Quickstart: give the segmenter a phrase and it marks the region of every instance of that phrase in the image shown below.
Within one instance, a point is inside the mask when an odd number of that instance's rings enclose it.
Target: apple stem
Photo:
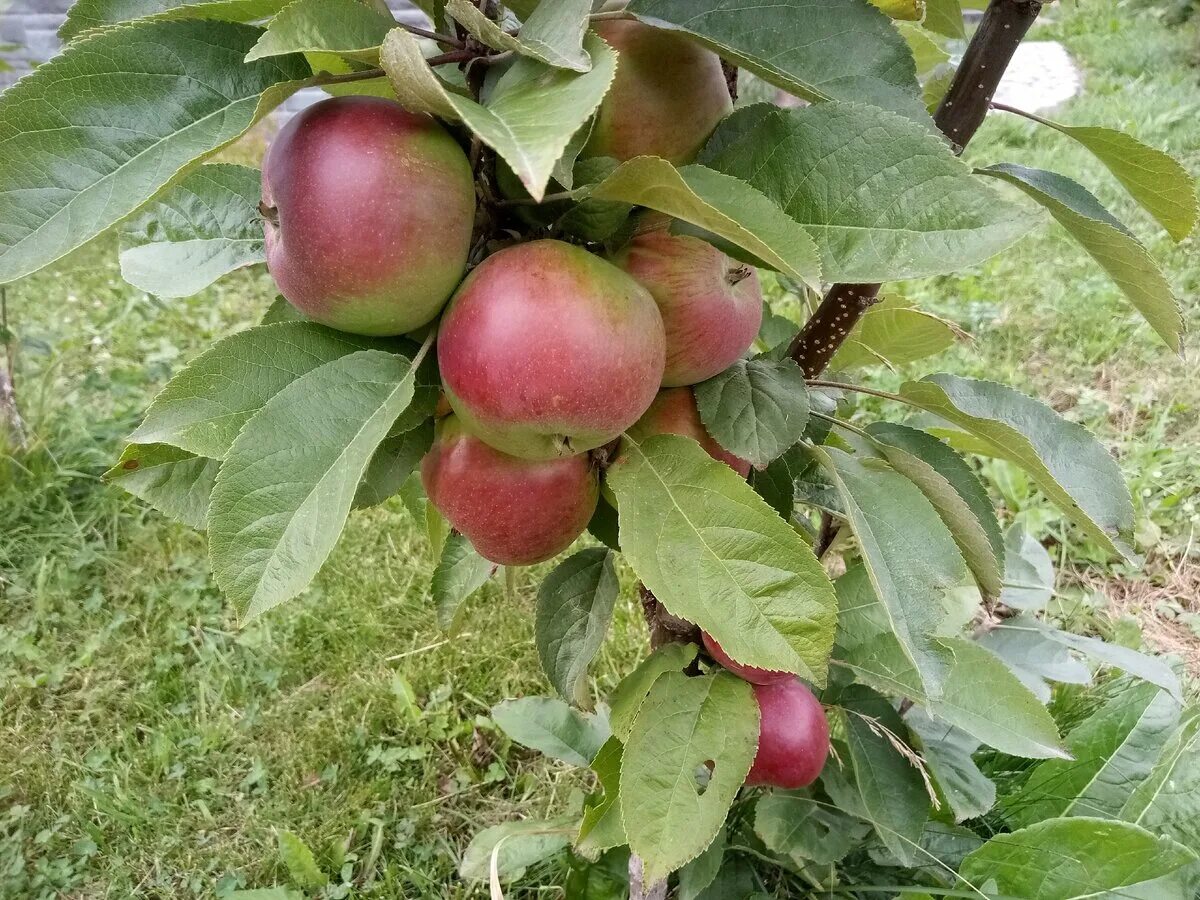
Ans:
[[[465,47],[465,43],[456,37],[440,33],[409,24],[400,23],[400,27],[417,36],[433,40],[439,43],[449,45],[460,49]]]

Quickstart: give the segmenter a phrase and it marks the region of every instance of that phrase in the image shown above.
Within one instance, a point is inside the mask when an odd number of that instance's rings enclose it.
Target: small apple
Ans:
[[[821,704],[805,684],[793,676],[788,679],[767,684],[753,684],[753,692],[760,709],[760,729],[757,753],[745,783],[749,785],[766,785],[790,789],[805,787],[817,779],[825,763],[830,749],[828,722]]]
[[[636,440],[641,441],[655,434],[674,434],[693,438],[715,459],[725,463],[744,478],[748,476],[752,464],[723,449],[706,429],[700,417],[693,389],[689,387],[677,387],[661,390],[642,417],[628,431],[629,435]]]
[[[493,448],[467,432],[453,414],[440,421],[434,445],[421,463],[421,478],[429,499],[455,529],[464,534],[483,557],[500,565],[531,565],[561,553],[584,531],[597,505],[598,477],[587,453],[560,459],[533,461],[514,457]]]
[[[706,632],[701,631],[703,646],[717,663],[740,678],[753,684],[760,685],[772,684],[795,678],[791,673],[773,670],[769,670],[736,662],[724,652],[719,643]]]
[[[367,335],[393,335],[409,332],[433,320],[464,276],[475,215],[475,190],[469,160],[454,139],[430,116],[411,113],[393,101],[364,95],[329,98],[305,109],[283,127],[269,149],[263,164],[263,204],[267,265],[284,297],[309,319],[345,331]]]
[[[533,460],[569,456],[606,444],[636,422],[653,400],[662,377],[665,339],[657,306],[643,287],[609,262],[581,248],[558,241],[540,240],[499,250],[473,270],[455,294],[441,320],[437,348],[444,390],[451,407],[471,432],[506,453]]]
[[[631,20],[605,20],[594,23],[592,28],[619,53],[617,71],[611,87],[601,105],[583,155],[610,157],[622,161],[643,155],[662,157],[677,165],[693,162],[719,121],[732,110],[732,103],[719,56],[685,37]]]
[[[672,235],[668,230],[670,219],[658,214],[644,215],[633,239],[614,256],[613,261],[649,290],[659,307],[664,323],[667,351],[663,382],[665,387],[699,383],[723,371],[741,357],[753,343],[762,324],[763,296],[755,268],[734,260],[703,239],[686,235]]]

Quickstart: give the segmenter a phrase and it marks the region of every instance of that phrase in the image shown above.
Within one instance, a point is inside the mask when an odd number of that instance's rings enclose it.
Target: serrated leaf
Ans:
[[[870,830],[870,826],[829,804],[812,799],[807,791],[791,791],[773,790],[757,802],[754,815],[754,830],[768,848],[799,863],[810,861],[818,865],[832,865],[840,861],[864,839]]]
[[[619,587],[610,550],[602,548],[590,548],[578,552],[561,563],[546,577],[539,589],[535,615],[535,638],[543,670],[562,698],[577,705],[585,705],[588,698],[586,683],[587,668],[601,647],[609,628]]]
[[[202,530],[206,527],[207,509],[219,466],[219,461],[198,456],[165,444],[132,444],[127,446],[114,466],[104,475],[105,479],[115,483],[169,517],[190,527]]]
[[[259,325],[278,324],[288,322],[302,322],[308,320],[282,296],[277,296],[272,302],[261,318]]]
[[[780,456],[801,438],[808,420],[809,405],[804,373],[791,358],[774,361],[760,358],[738,361],[716,376],[693,387],[701,419],[709,432],[723,448],[761,468]]]
[[[1089,668],[1074,657],[1068,649],[1042,635],[1032,619],[1020,616],[1007,621],[1009,625],[1026,627],[993,628],[977,640],[981,645],[1000,658],[1027,687],[1045,704],[1051,700],[1051,690],[1048,681],[1076,684],[1088,684],[1092,677]]]
[[[992,880],[997,893],[1035,900],[1078,900],[1100,896],[1119,896],[1126,888],[1165,876],[1195,860],[1195,854],[1167,837],[1160,837],[1130,823],[1081,817],[1050,819],[1014,832],[996,835],[965,859],[960,869],[961,878],[978,886]]]
[[[577,766],[588,767],[611,734],[608,723],[601,717],[581,713],[557,698],[549,697],[528,697],[503,701],[492,708],[491,714],[497,724],[512,740],[552,757]]]
[[[659,434],[640,444],[626,438],[620,457],[605,476],[617,498],[623,553],[644,583],[671,613],[694,622],[714,637],[734,660],[768,669],[794,672],[822,685],[835,624],[836,600],[828,578],[809,547],[730,467],[713,459],[690,438]]]
[[[699,649],[696,644],[669,643],[660,647],[640,662],[636,668],[622,679],[610,698],[610,721],[615,735],[623,741],[627,741],[641,706],[657,679],[665,673],[682,671],[695,659]]]
[[[214,577],[245,621],[297,595],[308,585],[336,543],[371,457],[413,397],[415,370],[410,359],[376,350],[362,350],[314,369],[280,390],[243,427],[221,466],[208,515],[209,546]]]
[[[982,816],[992,809],[996,800],[996,785],[984,775],[971,756],[980,746],[980,741],[960,729],[935,719],[920,707],[914,707],[905,715],[905,723],[919,740],[921,754],[942,796],[949,805],[957,823]]]
[[[452,533],[444,544],[439,562],[432,575],[431,588],[432,597],[436,607],[439,628],[453,636],[460,630],[465,601],[489,580],[496,567],[477,552],[466,537],[459,533]]]
[[[654,157],[637,157],[622,164],[598,184],[576,191],[578,198],[622,202],[650,208],[709,231],[791,277],[815,287],[820,282],[821,266],[812,237],[774,203],[746,182],[699,165],[689,165],[677,169],[665,160]]]
[[[960,333],[953,324],[930,313],[911,307],[903,297],[892,294],[869,308],[833,356],[829,368],[834,371],[881,365],[900,366],[941,353],[953,345]]]
[[[973,437],[972,446],[997,457],[1010,460],[1026,471],[1051,501],[1102,546],[1131,560],[1137,559],[1131,545],[1135,511],[1117,464],[1103,446],[1080,425],[1066,421],[1049,407],[1009,387],[991,382],[940,374],[904,384],[900,392],[908,402],[937,415]],[[929,428],[954,443],[954,433]]]
[[[150,405],[141,424],[128,439],[136,443],[167,443],[201,456],[223,459],[243,426],[280,391],[311,370],[360,350],[411,347],[408,343],[382,341],[350,335],[305,321],[260,326],[236,333],[207,350],[171,379]]]
[[[379,48],[390,29],[396,27],[395,19],[378,8],[360,0],[293,0],[272,19],[265,32],[246,56],[247,62],[268,57],[292,53],[326,52],[374,65],[378,63]]]
[[[1182,692],[1178,677],[1163,658],[1148,655],[1114,643],[1068,632],[1036,621],[1039,632],[1049,639],[1079,652],[1095,660],[1111,666],[1157,686],[1166,692],[1177,701],[1182,702]]]
[[[87,32],[134,20],[153,21],[192,19],[248,23],[268,18],[286,5],[289,0],[78,0],[67,10],[67,15],[57,34],[64,43],[72,41]]]
[[[590,0],[559,0],[555,2],[539,4],[528,17],[516,35],[510,35],[498,24],[489,19],[469,0],[448,0],[446,8],[450,15],[488,46],[501,51],[511,51],[540,61],[550,66],[584,73],[591,69],[592,61],[583,44],[592,4]]]
[[[1136,788],[1121,810],[1120,818],[1174,838],[1193,850],[1200,848],[1200,725],[1200,712],[1190,708],[1149,774]]]
[[[593,796],[586,802],[576,842],[576,849],[586,857],[594,859],[603,851],[627,843],[620,812],[619,799],[619,787],[623,750],[622,742],[614,735],[605,742],[591,762],[591,767],[600,782],[602,793],[599,797]]]
[[[923,25],[928,29],[951,38],[965,38],[965,32],[962,9],[958,0],[924,0],[926,9]]]
[[[407,108],[461,121],[510,165],[534,200],[541,201],[555,165],[573,137],[600,104],[615,74],[617,54],[599,37],[590,33],[583,43],[592,63],[590,71],[582,74],[552,67],[531,58],[521,57],[497,80],[484,105],[450,91],[425,62],[419,43],[410,33],[399,27],[387,35],[380,56],[400,103]]]
[[[1087,816],[1116,819],[1138,785],[1147,778],[1179,721],[1180,707],[1167,693],[1148,683],[1137,682],[1130,684],[1110,698],[1086,719],[1067,734],[1066,744],[1075,759],[1045,761],[1037,765],[1017,791],[1005,797],[1002,806],[1013,827],[1024,827],[1045,819],[1067,816]]]
[[[830,99],[858,101],[898,111],[920,122],[929,122],[921,104],[913,60],[904,42],[883,13],[861,0],[825,0],[816,4],[802,0],[782,0],[767,7],[754,0],[633,0],[627,10],[650,25],[684,31],[728,59],[791,94],[816,102]]]
[[[759,725],[758,709],[749,684],[722,670],[706,677],[689,678],[682,673],[667,673],[658,678],[642,705],[625,748],[620,777],[620,803],[630,849],[643,859],[647,883],[653,883],[698,856],[716,836],[751,766],[756,751]],[[714,764],[702,792],[696,780],[697,769]]]
[[[1002,590],[1001,567],[1005,558],[1005,546],[1000,526],[985,489],[965,461],[940,440],[926,432],[900,424],[877,422],[866,429],[892,467],[915,483],[933,505],[955,541],[981,589],[990,596],[998,597]]]
[[[1000,197],[954,156],[945,141],[907,118],[866,106],[841,102],[819,104],[803,109],[750,112],[752,106],[734,113],[719,125],[712,145],[703,152],[699,162],[749,183],[775,202],[813,237],[821,253],[823,276],[830,281],[865,283],[929,276],[960,270],[989,258],[1023,236],[1040,218]]]
[[[434,438],[434,426],[432,420],[427,420],[418,426],[387,437],[378,447],[372,457],[354,498],[353,507],[359,509],[379,505],[397,494],[418,466],[420,461],[431,446]]]
[[[243,65],[241,61],[261,30],[227,22],[142,22],[101,32],[75,43],[4,92],[0,100],[0,134],[6,162],[0,172],[0,283],[10,282],[53,262],[129,215],[186,172],[191,165],[238,138],[266,112],[300,86],[309,71],[302,57],[290,56]],[[88,89],[78,89],[83,78]]]
[[[882,11],[892,19],[906,21],[920,21],[924,13],[924,0],[870,0],[871,3]]]
[[[509,821],[480,831],[470,842],[459,864],[459,876],[468,880],[488,880],[493,857],[497,859],[497,876],[504,880],[519,878],[528,867],[556,855],[570,844],[573,821],[569,816],[557,819]]]
[[[178,298],[193,295],[231,271],[265,261],[263,225],[257,208],[261,192],[261,173],[254,168],[216,163],[197,168],[148,207],[121,226],[120,264],[122,277],[133,286],[162,298]]]
[[[876,464],[831,447],[809,449],[833,482],[859,544],[867,573],[903,654],[918,674],[925,695],[934,699],[941,694],[946,671],[945,658],[935,644],[935,633],[944,614],[945,596],[970,578],[961,554],[932,504],[910,480],[875,460]]]
[[[679,900],[697,900],[708,887],[713,883],[721,869],[725,859],[726,832],[721,828],[713,840],[703,852],[680,869],[678,874],[679,888]]]
[[[756,492],[786,521],[790,521],[795,507],[797,482],[806,472],[815,467],[812,460],[800,445],[796,445],[786,451],[764,469],[751,471],[751,483]]]
[[[896,22],[897,29],[909,47],[914,59],[917,75],[922,77],[950,59],[950,55],[928,31],[906,21]]]
[[[317,888],[328,884],[328,876],[318,867],[311,851],[298,836],[288,831],[281,831],[278,835],[279,854],[293,882],[303,888]]]
[[[1108,212],[1091,193],[1074,181],[1056,173],[1010,164],[998,164],[977,171],[1013,184],[1048,210],[1055,220],[1066,229],[1109,275],[1130,301],[1167,345],[1177,353],[1181,352],[1181,337],[1185,327],[1179,303],[1158,265],[1131,232]]]

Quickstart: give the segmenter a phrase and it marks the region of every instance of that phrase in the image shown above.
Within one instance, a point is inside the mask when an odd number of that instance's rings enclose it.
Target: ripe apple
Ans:
[[[702,631],[701,636],[704,647],[718,664],[744,680],[757,685],[763,685],[776,683],[795,678],[793,674],[738,663],[728,656],[718,642],[707,633]]]
[[[829,753],[829,726],[822,706],[807,686],[794,676],[778,682],[753,685],[753,691],[760,710],[760,731],[757,753],[745,783],[749,785],[765,785],[793,789],[809,785],[819,776]]]
[[[749,475],[751,463],[724,450],[708,432],[700,417],[694,393],[691,387],[678,387],[661,390],[645,413],[628,431],[629,435],[639,442],[655,434],[674,434],[693,438],[715,459],[725,463],[744,478]]]
[[[408,112],[395,102],[363,95],[327,99],[300,112],[283,127],[269,149],[262,170],[267,265],[286,299],[309,318],[337,329],[367,335],[393,335],[411,331],[431,321],[442,308],[465,271],[474,222],[475,196],[472,172],[464,151],[432,117]]]
[[[543,239],[502,249],[474,269],[457,291],[442,318],[437,343],[439,364],[447,399],[464,424],[474,434],[506,453],[531,460],[570,456],[606,444],[636,422],[654,398],[662,376],[665,341],[659,309],[643,287],[609,262],[574,245]]]
[[[533,461],[514,457],[493,448],[467,432],[453,414],[439,422],[436,440],[421,464],[421,478],[429,499],[453,527],[465,535],[483,557],[501,565],[528,565],[548,559],[563,551],[584,531],[597,505],[599,480],[587,453],[559,459]]]
[[[650,291],[662,314],[667,341],[667,353],[663,386],[696,384],[723,371],[741,357],[754,342],[762,323],[763,297],[755,268],[738,262],[698,237],[669,234],[670,218],[655,214],[643,218],[636,236],[614,256],[614,262]]]
[[[692,163],[719,121],[733,109],[719,56],[682,36],[630,20],[597,21],[592,28],[620,54],[614,81],[599,110],[583,155],[613,157],[621,162],[641,155],[660,156],[675,164]]]

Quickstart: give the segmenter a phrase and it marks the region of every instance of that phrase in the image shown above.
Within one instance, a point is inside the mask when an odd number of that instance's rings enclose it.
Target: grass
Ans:
[[[555,813],[579,804],[580,776],[511,745],[488,720],[488,708],[502,697],[545,692],[532,645],[532,597],[540,572],[522,573],[512,598],[492,586],[473,602],[464,636],[447,643],[436,628],[426,588],[432,565],[425,539],[396,502],[356,517],[311,592],[240,631],[207,574],[203,538],[168,522],[99,480],[155,389],[213,340],[256,321],[274,293],[261,271],[241,272],[187,302],[158,303],[121,283],[110,238],[11,289],[8,303],[21,341],[17,390],[34,439],[29,453],[0,461],[0,889],[0,898],[221,897],[236,887],[287,882],[277,847],[277,832],[292,831],[308,845],[331,880],[327,896],[444,898],[487,895],[451,878],[459,853],[477,829],[512,817]],[[1049,226],[1008,253],[966,274],[906,286],[921,303],[962,323],[974,338],[930,366],[1004,380],[1045,399],[1098,432],[1117,454],[1139,497],[1143,538],[1157,560],[1148,577],[1162,581],[1167,561],[1182,566],[1195,522],[1199,387],[1068,238]],[[1052,8],[1034,38],[1064,40],[1086,68],[1086,93],[1057,114],[1065,122],[1114,124],[1181,156],[1191,171],[1200,171],[1196,28],[1172,25],[1155,5],[1099,0],[1080,7]],[[1193,329],[1200,271],[1194,238],[1178,248],[1161,238],[1101,169],[1067,139],[1013,117],[992,116],[969,151],[975,165],[1010,159],[1075,175],[1148,241],[1182,297]],[[1094,556],[1014,471],[991,465],[993,485],[1009,511],[1071,555]],[[646,638],[627,582],[611,638],[593,672],[598,692],[610,687],[641,653]],[[511,897],[556,896],[561,873],[533,871]],[[879,373],[876,383],[893,388],[902,375]]]

